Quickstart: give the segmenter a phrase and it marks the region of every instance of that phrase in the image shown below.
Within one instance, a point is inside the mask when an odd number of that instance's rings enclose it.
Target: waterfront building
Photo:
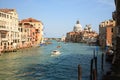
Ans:
[[[20,39],[19,46],[19,48],[24,48],[32,46],[32,38],[34,38],[34,36],[30,36],[32,35],[30,34],[33,33],[33,35],[34,35],[35,31],[35,30],[32,25],[29,23],[25,23],[19,22],[19,29],[18,27]],[[33,32],[33,28],[34,30],[34,34]]]
[[[43,39],[43,23],[41,21],[31,18],[27,18],[29,19],[24,19],[19,22],[23,24],[25,24],[22,26],[26,26],[24,25],[26,24],[30,25],[28,26],[32,28],[31,29],[30,31],[32,32],[29,32],[29,36],[30,34],[32,38],[31,37],[32,43],[32,45],[37,45],[41,43],[42,43]],[[24,34],[24,33],[23,32],[23,34]]]
[[[69,42],[80,42],[81,40],[81,35],[80,35],[82,31],[82,27],[79,21],[77,19],[75,26],[73,27],[73,31],[67,33],[66,36],[66,41]]]
[[[91,25],[86,25],[84,29],[82,29],[82,27],[80,23],[78,22],[80,21],[77,21],[75,27],[74,25],[73,31],[67,33],[66,36],[66,41],[69,42],[82,42],[91,43],[96,42],[98,34],[94,31],[92,30]]]
[[[82,36],[82,32],[75,32],[71,31],[73,32],[68,32],[66,35],[66,41],[69,42],[81,42]]]
[[[113,45],[114,34],[115,22],[114,20],[107,20],[105,21],[100,23],[99,28],[99,42],[100,46],[105,47],[105,46],[109,46],[112,47]]]
[[[92,43],[96,43],[97,38],[98,36],[98,32],[97,34],[94,30],[93,32],[92,28],[90,24],[88,26],[87,24],[82,32],[82,40],[83,42]]]
[[[18,42],[19,44],[19,38],[20,40],[19,36],[18,25],[18,15],[15,9],[10,9],[4,8],[6,9],[0,9],[0,45],[2,50],[7,51],[5,50],[10,50],[17,47]]]

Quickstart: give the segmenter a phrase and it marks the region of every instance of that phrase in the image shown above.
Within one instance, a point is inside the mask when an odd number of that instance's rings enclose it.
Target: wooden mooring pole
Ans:
[[[96,75],[97,77],[97,57],[95,57],[94,59],[95,61],[95,65]]]
[[[82,70],[80,64],[78,66],[78,80],[82,80]]]
[[[95,56],[95,50],[94,48],[93,54],[93,58],[95,58],[96,54]]]
[[[93,69],[93,80],[97,80],[96,69]]]
[[[104,53],[102,53],[101,62],[101,69],[103,73],[104,71]]]
[[[93,72],[93,59],[91,59],[90,70],[90,80],[93,80],[93,74],[92,76]]]

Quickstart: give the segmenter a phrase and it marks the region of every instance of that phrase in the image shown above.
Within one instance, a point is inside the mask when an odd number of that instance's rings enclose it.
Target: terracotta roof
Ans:
[[[15,11],[15,9],[11,9],[3,8],[5,9],[0,9],[0,11],[7,13],[13,11]]]
[[[41,21],[31,18],[27,18],[29,19],[24,19],[20,21],[22,22],[39,22]]]

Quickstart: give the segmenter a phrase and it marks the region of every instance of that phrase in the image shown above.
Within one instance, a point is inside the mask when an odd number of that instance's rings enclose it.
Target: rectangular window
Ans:
[[[2,16],[1,12],[0,14],[0,18]]]
[[[17,43],[17,40],[15,40],[15,43]]]
[[[2,43],[1,41],[1,45],[2,47]]]
[[[23,32],[23,29],[21,27],[21,32]]]
[[[2,32],[1,37],[2,38],[6,38],[6,34],[3,34]]]
[[[6,18],[6,14],[4,14],[5,19]]]
[[[10,19],[12,19],[12,16],[10,16]]]
[[[26,28],[24,31],[27,32]]]
[[[17,29],[20,31],[20,28]]]
[[[7,15],[7,18],[9,18],[9,15]]]
[[[114,30],[112,27],[111,30],[112,34]]]

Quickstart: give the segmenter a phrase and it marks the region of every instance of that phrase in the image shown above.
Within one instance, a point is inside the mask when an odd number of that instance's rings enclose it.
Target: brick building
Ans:
[[[104,47],[107,46],[111,46],[112,48],[113,44],[114,33],[115,25],[115,21],[113,20],[106,20],[108,21],[101,22],[99,26],[99,42],[100,46]]]
[[[19,22],[22,24],[22,28],[25,28],[26,25],[24,24],[28,24],[31,32],[29,32],[29,35],[32,35],[30,36],[34,38],[31,38],[32,42],[32,45],[37,45],[41,43],[42,42],[43,34],[43,23],[41,21],[31,18],[27,18],[29,19],[24,19]],[[24,36],[24,33],[23,34]]]

